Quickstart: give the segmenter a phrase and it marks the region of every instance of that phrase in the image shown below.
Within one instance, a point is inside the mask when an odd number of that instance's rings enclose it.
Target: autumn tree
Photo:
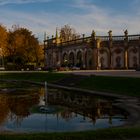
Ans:
[[[77,39],[81,36],[77,33],[76,33],[75,29],[71,27],[68,25],[64,25],[60,30],[60,37],[62,40],[62,42],[64,42]]]
[[[7,31],[6,27],[1,24],[0,25],[0,52],[1,50],[0,55],[5,56],[7,55],[6,51],[7,41]]]
[[[20,27],[16,26],[15,25],[12,29],[12,30],[9,31],[8,42],[7,50],[9,51],[10,57],[11,59],[12,57],[12,62],[19,65],[22,64],[32,63],[36,63],[37,66],[40,62],[40,59],[43,57],[42,54],[41,48],[40,48],[38,40],[32,33],[32,32],[25,28]]]

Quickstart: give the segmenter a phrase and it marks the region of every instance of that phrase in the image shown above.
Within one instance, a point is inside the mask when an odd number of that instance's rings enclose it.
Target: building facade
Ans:
[[[96,36],[95,32],[93,31],[90,37],[85,37],[85,35],[84,35],[80,38],[73,40],[65,42],[62,42],[62,41],[58,36],[56,32],[56,37],[51,36],[53,37],[51,39],[47,38],[44,39],[45,61],[45,65],[50,68],[57,68],[66,66],[71,67],[76,66],[81,68],[82,69],[130,69],[134,69],[140,66],[140,35],[128,35],[128,31],[126,30],[122,36],[112,36],[112,31],[108,31],[108,36]]]

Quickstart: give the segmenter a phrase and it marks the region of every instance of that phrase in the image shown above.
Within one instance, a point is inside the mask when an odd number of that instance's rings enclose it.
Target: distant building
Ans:
[[[95,32],[93,31],[91,35],[92,36],[86,37],[83,35],[82,37],[78,39],[72,40],[66,42],[62,42],[62,40],[58,35],[56,32],[56,37],[51,36],[53,37],[51,39],[47,38],[44,39],[45,59],[45,65],[50,68],[54,68],[66,66],[71,67],[76,66],[81,68],[82,69],[133,69],[137,68],[140,64],[140,35],[128,35],[128,31],[126,30],[122,36],[112,36],[112,31],[108,31],[108,36],[96,36]]]

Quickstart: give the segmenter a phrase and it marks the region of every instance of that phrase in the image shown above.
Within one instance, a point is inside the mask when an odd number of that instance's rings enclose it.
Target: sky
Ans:
[[[55,35],[56,28],[60,29],[62,27],[67,24],[74,28],[75,28],[76,32],[80,34],[84,34],[89,37],[93,29],[97,35],[107,35],[109,30],[112,30],[114,35],[123,35],[123,31],[127,29],[129,34],[140,34],[140,0],[0,0],[0,23],[4,25],[9,29],[14,25],[18,25],[21,27],[27,28],[35,34],[35,36],[39,38],[40,41],[44,41],[43,40],[44,31],[49,36]]]

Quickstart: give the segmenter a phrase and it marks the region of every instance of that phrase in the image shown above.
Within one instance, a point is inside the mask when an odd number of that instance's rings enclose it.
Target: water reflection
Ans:
[[[49,92],[48,101],[50,105],[59,105],[63,106],[68,107],[65,111],[59,113],[59,115],[67,120],[70,120],[73,116],[73,112],[75,112],[76,114],[80,114],[83,116],[83,120],[85,120],[86,117],[90,118],[95,125],[97,119],[108,119],[108,121],[111,125],[113,120],[111,119],[119,117],[118,118],[126,119],[128,114],[122,110],[116,108],[112,106],[113,102],[112,99],[109,100],[101,98],[102,97],[96,97],[92,95],[89,95],[77,93],[72,93],[60,90],[54,90],[54,89]],[[119,116],[122,115],[121,117]]]
[[[71,93],[67,91],[60,90],[54,89],[48,89],[48,107],[52,107],[56,109],[50,113],[43,113],[39,111],[39,106],[45,105],[44,96],[44,88],[38,88],[38,90],[18,90],[11,93],[6,92],[0,94],[0,107],[1,105],[0,114],[0,126],[1,130],[8,130],[28,132],[43,132],[47,131],[51,132],[62,131],[75,131],[92,129],[101,128],[120,125],[124,123],[122,120],[126,119],[127,115],[125,112],[115,108],[112,105],[112,100],[100,99],[102,98],[76,93]]]
[[[0,123],[1,127],[6,124],[8,120],[13,121],[13,122],[16,126],[20,126],[20,125],[24,118],[29,116],[30,114],[30,108],[34,105],[39,103],[39,96],[40,95],[31,93],[28,91],[25,92],[29,92],[29,95],[24,95],[23,91],[15,91],[15,92],[11,94],[13,95],[6,93],[6,94],[1,93],[0,96],[0,107],[1,105],[0,114]],[[18,94],[19,92],[19,96]]]

